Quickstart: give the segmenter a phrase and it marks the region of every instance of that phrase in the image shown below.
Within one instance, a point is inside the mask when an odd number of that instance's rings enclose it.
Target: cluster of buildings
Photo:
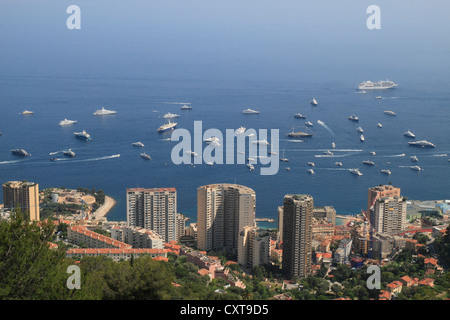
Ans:
[[[391,282],[386,285],[386,290],[381,290],[379,296],[379,300],[390,300],[395,299],[404,287],[415,287],[419,286],[434,287],[434,279],[428,276],[437,272],[442,272],[442,268],[438,264],[437,259],[431,258],[424,258],[424,265],[426,270],[425,275],[422,279],[412,278],[407,275],[400,278]]]
[[[357,268],[364,263],[364,257],[381,261],[403,250],[418,251],[423,245],[411,237],[417,232],[428,233],[434,237],[442,236],[447,224],[427,226],[410,224],[407,217],[409,202],[401,194],[400,188],[390,185],[381,185],[368,189],[367,210],[362,211],[361,215],[345,225],[336,225],[336,212],[332,206],[315,207],[313,196],[306,194],[287,194],[278,208],[278,231],[258,228],[256,221],[256,195],[254,190],[242,185],[222,183],[200,186],[197,190],[197,222],[186,225],[187,218],[177,211],[177,190],[173,188],[126,188],[127,225],[117,225],[109,229],[110,236],[101,235],[84,225],[70,225],[67,241],[80,247],[67,250],[67,257],[78,258],[85,256],[107,256],[116,261],[129,259],[145,254],[150,255],[156,259],[167,260],[168,252],[187,256],[189,261],[197,265],[200,273],[209,275],[211,279],[218,277],[225,279],[231,286],[244,286],[235,275],[215,257],[206,255],[211,252],[227,252],[236,257],[236,263],[249,270],[256,266],[279,262],[286,279],[303,279],[318,272],[323,264],[328,268],[336,264],[346,264]],[[11,181],[3,184],[4,206],[10,208],[19,207],[28,214],[31,220],[39,221],[39,196],[38,183]],[[422,280],[404,282],[400,279],[388,287],[380,298],[391,298],[401,286],[420,285]],[[440,212],[447,212],[447,202],[439,203]]]

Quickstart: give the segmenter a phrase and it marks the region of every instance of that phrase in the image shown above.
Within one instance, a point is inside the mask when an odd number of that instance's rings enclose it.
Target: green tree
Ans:
[[[10,220],[0,220],[0,299],[39,299],[47,295],[47,288],[52,286],[52,282],[56,275],[60,270],[58,267],[65,255],[64,249],[51,249],[49,243],[55,232],[55,226],[51,221],[43,222],[29,221],[19,209],[11,214]]]

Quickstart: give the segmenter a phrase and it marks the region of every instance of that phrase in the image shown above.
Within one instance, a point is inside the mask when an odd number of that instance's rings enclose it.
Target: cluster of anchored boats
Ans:
[[[365,90],[388,89],[399,86],[390,80],[376,82],[366,81],[359,84],[357,89],[361,90],[360,93],[366,93]],[[418,141],[412,141],[408,142],[408,145],[425,148],[434,148],[437,146],[426,140],[422,140]],[[312,137],[313,133],[299,131],[295,131],[294,129],[286,135],[289,137],[294,138],[299,138]],[[360,126],[356,129],[360,136],[360,141],[365,142],[364,132],[363,128]],[[410,138],[416,138],[415,134],[408,129],[403,135]],[[349,170],[351,173],[358,176],[363,175],[358,168]],[[354,114],[348,117],[349,120],[355,122],[359,122],[359,117]],[[384,114],[395,117],[398,114],[391,110],[385,110]],[[300,113],[295,113],[293,118],[302,119],[306,119],[306,117]],[[373,166],[376,164],[372,161],[366,160],[362,162],[364,165]],[[422,171],[423,169],[415,164],[409,167],[416,171]],[[387,169],[382,169],[381,172],[390,176],[391,171]],[[317,107],[318,103],[314,97],[310,104]],[[418,162],[418,158],[415,155],[410,157],[412,162]],[[309,121],[305,122],[305,127],[310,127],[314,125]],[[333,156],[332,152],[328,150],[323,153],[326,155]],[[310,168],[306,170],[311,174],[315,174],[314,169]],[[258,112],[251,112],[252,110],[248,109],[243,111],[246,113],[260,113]],[[280,161],[285,162],[289,162],[289,160],[283,156]],[[336,162],[335,166],[343,166],[342,162]],[[313,167],[316,165],[312,162],[308,162],[309,166]],[[380,129],[384,126],[380,123],[376,123]],[[374,156],[376,152],[373,151],[369,153]],[[377,96],[376,99],[382,99],[382,96]],[[332,143],[332,148],[335,148],[335,142]],[[286,169],[291,170],[288,166]],[[406,156],[403,153],[402,156]]]

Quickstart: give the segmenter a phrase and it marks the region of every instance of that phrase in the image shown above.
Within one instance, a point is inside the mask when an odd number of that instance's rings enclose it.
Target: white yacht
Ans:
[[[369,160],[365,160],[364,162],[363,160],[363,164],[370,165],[372,166],[376,164],[374,162]]]
[[[360,169],[349,169],[349,172],[355,175],[362,176],[363,174],[358,170]]]
[[[314,167],[315,165],[315,163],[313,162],[308,162],[308,165]]]
[[[241,134],[245,132],[246,128],[242,126],[240,127],[239,128],[235,130],[235,134]]]
[[[243,109],[242,113],[247,114],[258,114],[261,112],[254,110],[253,110],[249,108],[244,110]]]
[[[385,174],[390,175],[391,173],[391,171],[387,169],[382,169],[381,172]]]
[[[360,139],[363,143],[365,140],[364,134],[363,136],[361,133]]]
[[[378,96],[374,99],[383,99],[382,96]]]
[[[377,82],[367,81],[362,82],[359,84],[358,85],[358,89],[361,90],[369,90],[384,89],[388,89],[393,88],[398,86],[398,84],[396,84],[393,82],[387,79],[388,80],[382,80]]]
[[[325,152],[324,150],[323,155],[333,156],[334,155],[333,152],[332,152],[329,150],[326,151]]]
[[[177,124],[178,123],[171,122],[169,119],[169,122],[160,126],[157,131],[160,133],[166,132],[172,130],[174,130]]]
[[[254,166],[252,164],[248,163],[247,166],[250,170],[254,170]]]
[[[374,151],[370,151],[372,152],[368,152],[373,156],[377,155],[376,154],[376,152]]]
[[[335,165],[338,166],[342,166],[343,165],[342,162],[335,162]]]
[[[192,107],[190,105],[184,104],[181,108],[181,110],[192,110]]]
[[[299,113],[297,113],[293,116],[296,118],[303,119],[307,118],[305,116]]]
[[[34,112],[29,110],[25,110],[20,114],[25,115],[29,115],[34,114]]]
[[[408,142],[409,145],[414,146],[418,146],[423,148],[427,147],[431,148],[435,148],[437,146],[432,143],[428,141],[424,140],[420,140],[422,141]]]
[[[359,127],[356,129],[359,133],[363,133],[365,131],[361,128],[363,127]]]
[[[409,130],[405,132],[404,135],[405,136],[413,138],[415,138],[415,134],[414,134]]]
[[[421,167],[417,166],[410,166],[411,169],[417,171],[422,171],[423,169]]]
[[[307,126],[311,126],[309,127],[314,126],[312,125],[314,124],[309,121],[305,122],[306,127]]]
[[[64,119],[65,120],[61,120],[59,123],[60,126],[70,125],[75,123],[77,122],[76,120],[72,120]]]
[[[167,119],[176,118],[180,116],[177,114],[173,114],[169,112],[167,113],[163,116],[163,118]]]
[[[140,142],[136,142],[132,143],[133,146],[140,147],[144,147],[144,144],[143,143],[139,141]]]
[[[417,156],[413,155],[415,156],[411,156],[411,158],[410,158],[412,162],[418,162],[419,161]]]
[[[336,147],[335,142],[332,142],[331,146],[333,147],[331,148],[335,148]]]
[[[117,112],[113,110],[109,110],[104,108],[103,106],[101,109],[94,112],[93,114],[96,115],[109,115],[116,114]]]
[[[381,123],[377,123],[377,125],[380,129],[381,128],[383,127]]]
[[[385,112],[384,110],[384,114],[391,116],[396,116],[396,113],[395,112],[390,110],[386,110]]]
[[[348,119],[352,121],[358,122],[359,120],[359,118],[353,114],[354,115],[349,116]]]
[[[317,106],[318,104],[317,100],[314,98],[313,98],[311,102],[311,103],[313,106]]]
[[[307,169],[307,172],[311,174],[315,174],[315,171],[312,169]]]

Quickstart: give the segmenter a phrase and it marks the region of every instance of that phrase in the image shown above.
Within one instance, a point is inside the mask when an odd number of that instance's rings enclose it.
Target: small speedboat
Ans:
[[[67,150],[63,151],[63,154],[68,157],[76,157],[75,151],[74,153],[70,148],[69,150]]]
[[[363,174],[358,170],[360,169],[349,169],[349,172],[355,175],[362,176]]]

